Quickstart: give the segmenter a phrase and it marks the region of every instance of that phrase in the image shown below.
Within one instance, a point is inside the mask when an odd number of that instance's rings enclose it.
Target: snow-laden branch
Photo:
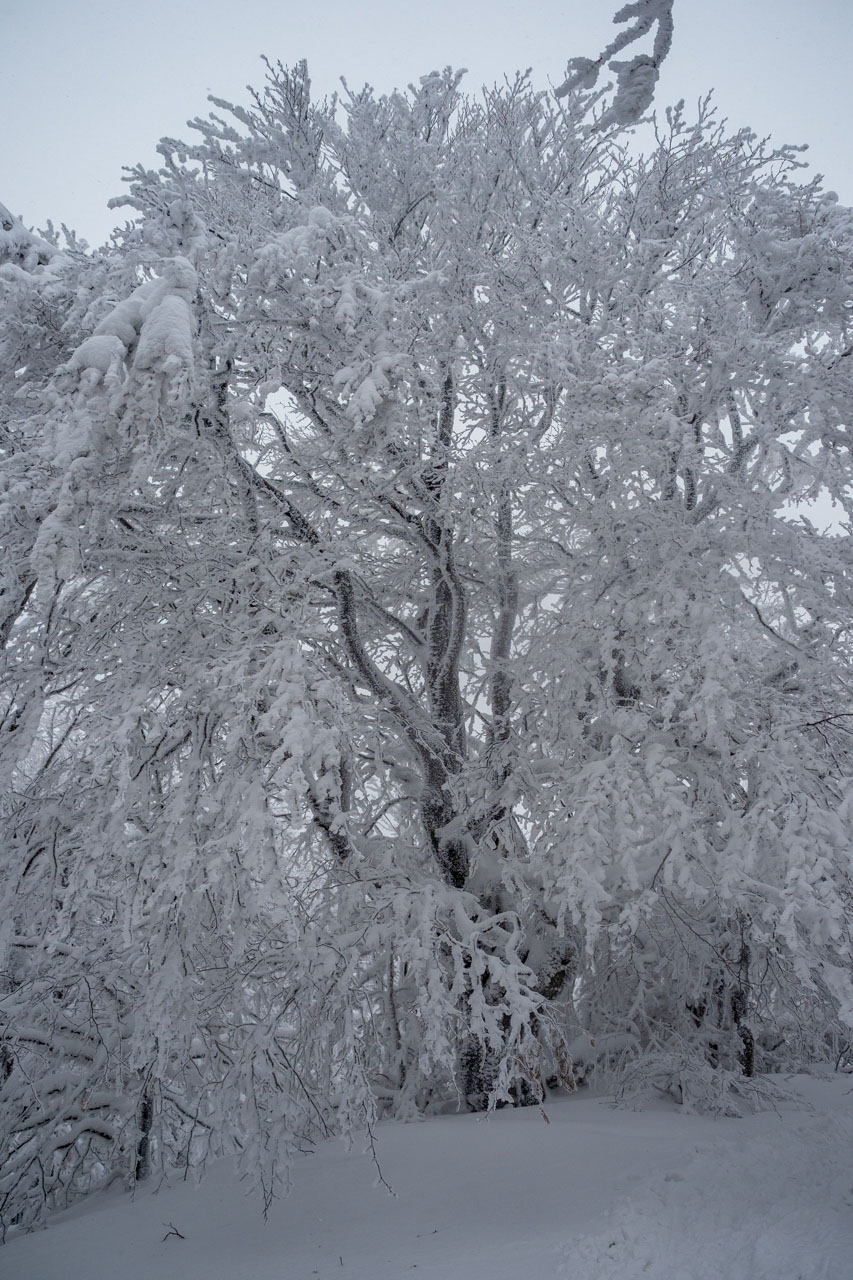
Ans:
[[[599,129],[611,125],[623,126],[635,123],[651,105],[661,66],[671,47],[673,36],[673,0],[633,0],[615,14],[613,20],[615,24],[632,23],[615,38],[596,59],[574,58],[568,62],[566,80],[554,91],[557,97],[563,97],[577,89],[590,90],[595,87],[602,68],[606,65],[617,76],[615,96],[599,122]],[[646,36],[656,26],[651,53],[640,53],[626,62],[615,58],[625,48]]]

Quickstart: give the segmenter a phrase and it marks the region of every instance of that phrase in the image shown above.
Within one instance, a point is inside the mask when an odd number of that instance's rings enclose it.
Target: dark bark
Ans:
[[[147,1178],[150,1172],[150,1139],[153,1122],[154,1112],[153,1100],[150,1092],[147,1088],[143,1093],[139,1105],[137,1115],[138,1139],[136,1149],[136,1158],[134,1174],[135,1182],[142,1182]]]

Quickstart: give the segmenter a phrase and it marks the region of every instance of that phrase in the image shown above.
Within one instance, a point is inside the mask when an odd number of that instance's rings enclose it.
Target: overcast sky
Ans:
[[[106,208],[108,198],[122,193],[122,165],[157,163],[154,147],[160,136],[187,137],[186,120],[208,111],[207,94],[245,101],[245,85],[262,83],[261,52],[289,64],[306,56],[319,95],[334,91],[342,74],[354,88],[367,81],[383,92],[404,85],[438,66],[468,67],[471,90],[519,68],[532,67],[535,84],[560,83],[569,56],[596,56],[612,36],[611,18],[620,0],[339,0],[71,0],[5,0],[0,50],[0,199],[30,225],[64,221],[97,244],[123,216]],[[846,203],[853,204],[853,0],[675,0],[675,43],[664,69],[657,100],[661,106],[684,97],[690,105],[710,87],[733,126],[746,125],[779,141],[811,143],[808,159]]]

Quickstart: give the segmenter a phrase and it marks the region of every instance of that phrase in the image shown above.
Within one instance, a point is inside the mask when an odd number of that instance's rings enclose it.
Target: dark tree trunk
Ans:
[[[153,1101],[150,1091],[146,1088],[141,1097],[137,1114],[138,1138],[136,1150],[136,1160],[134,1174],[135,1182],[142,1182],[147,1178],[150,1172],[150,1138],[154,1112]]]

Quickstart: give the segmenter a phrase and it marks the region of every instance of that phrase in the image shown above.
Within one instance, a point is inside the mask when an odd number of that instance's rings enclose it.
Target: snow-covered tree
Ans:
[[[559,99],[533,91],[525,77],[471,99],[448,70],[392,96],[348,91],[340,103],[315,103],[302,65],[276,66],[248,109],[219,102],[191,145],[164,141],[160,171],[134,170],[128,200],[137,218],[98,259],[25,245],[25,261],[0,267],[2,343],[31,335],[35,365],[15,356],[6,412],[2,525],[15,531],[3,685],[2,1094],[0,1213],[7,1226],[112,1179],[234,1150],[271,1195],[286,1174],[287,1156],[331,1133],[368,1130],[376,1116],[531,1100],[597,1069],[727,1100],[755,1071],[838,1056],[853,1015],[850,963],[850,562],[852,218],[816,183],[798,185],[795,154],[720,127],[706,102],[694,122],[671,110],[646,160],[625,149],[622,109],[576,80]],[[657,16],[663,57],[670,5],[627,6],[642,36]],[[837,532],[819,533],[812,506],[833,499]]]

